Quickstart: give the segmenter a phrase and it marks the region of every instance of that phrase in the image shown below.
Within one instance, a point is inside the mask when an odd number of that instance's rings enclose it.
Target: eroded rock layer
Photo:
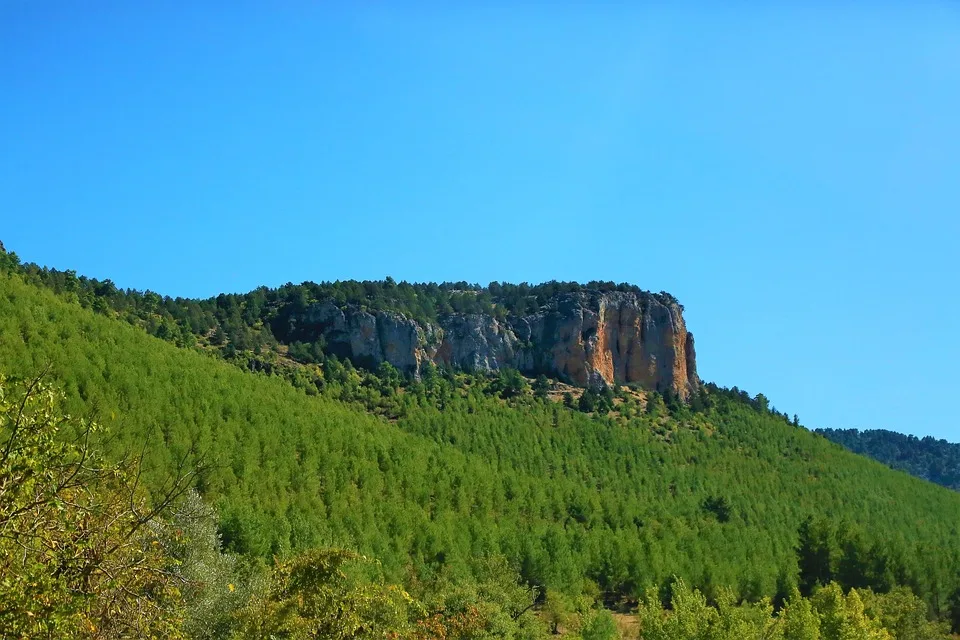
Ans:
[[[311,305],[303,319],[317,338],[322,338],[327,350],[363,366],[376,366],[385,360],[402,371],[417,374],[427,362],[469,371],[494,371],[507,366],[531,375],[543,373],[583,387],[633,383],[662,392],[670,390],[685,398],[698,384],[693,336],[686,328],[680,305],[653,294],[586,291],[557,296],[533,314],[503,318],[482,314],[448,314],[433,322],[420,323],[395,312],[370,312],[353,307],[340,308],[328,301]]]

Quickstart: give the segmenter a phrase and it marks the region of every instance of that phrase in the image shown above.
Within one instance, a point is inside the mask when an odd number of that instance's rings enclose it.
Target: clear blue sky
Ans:
[[[604,3],[484,2],[467,9],[417,3],[233,2],[98,2],[0,1],[0,240],[24,259],[170,295],[203,296],[293,281],[356,278],[489,281],[614,280],[672,292],[685,304],[704,379],[765,393],[779,409],[798,413],[806,426],[883,428],[960,440],[960,265],[960,5],[956,2],[725,3]]]

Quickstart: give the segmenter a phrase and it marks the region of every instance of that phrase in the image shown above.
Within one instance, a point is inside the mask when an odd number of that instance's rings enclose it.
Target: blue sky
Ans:
[[[960,270],[956,256],[960,227],[960,9],[956,2],[724,3],[695,4],[487,2],[459,8],[421,3],[36,2],[5,0],[0,7],[0,239],[21,258],[171,295],[205,296],[291,281],[378,278],[472,281],[615,280],[673,293],[684,303],[704,379],[765,394],[808,426],[883,428],[960,440],[956,401],[960,396]]]

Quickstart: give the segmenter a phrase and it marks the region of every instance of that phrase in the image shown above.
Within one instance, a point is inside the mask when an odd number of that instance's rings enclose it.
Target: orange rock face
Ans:
[[[662,392],[671,391],[684,398],[699,385],[692,336],[686,329],[680,304],[666,294],[584,291],[557,296],[534,314],[500,320],[492,316],[453,314],[423,326],[397,313],[369,313],[355,309],[340,309],[327,302],[316,306],[307,319],[335,352],[363,364],[376,364],[386,360],[401,370],[416,374],[427,362],[469,371],[494,371],[509,366],[531,375],[543,373],[579,386],[600,386],[614,384],[633,384]]]
[[[553,370],[573,383],[582,386],[605,384],[638,384],[646,388],[661,391],[670,390],[684,398],[700,384],[696,374],[692,335],[687,331],[680,306],[673,302],[626,293],[608,293],[595,296],[578,295],[559,301],[555,309],[547,312],[541,322],[543,331],[538,337],[540,342],[550,344],[550,356],[541,363],[543,369]]]

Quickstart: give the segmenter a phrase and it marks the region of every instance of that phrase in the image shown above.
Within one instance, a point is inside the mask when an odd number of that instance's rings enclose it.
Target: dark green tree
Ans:
[[[545,375],[541,374],[537,376],[532,387],[534,394],[538,399],[545,400],[548,398],[548,394],[550,387],[549,381]]]
[[[812,517],[808,517],[801,523],[798,534],[797,558],[799,570],[799,587],[801,592],[805,597],[809,597],[817,586],[825,585],[832,581],[835,558],[833,533],[825,523],[816,520]]]

